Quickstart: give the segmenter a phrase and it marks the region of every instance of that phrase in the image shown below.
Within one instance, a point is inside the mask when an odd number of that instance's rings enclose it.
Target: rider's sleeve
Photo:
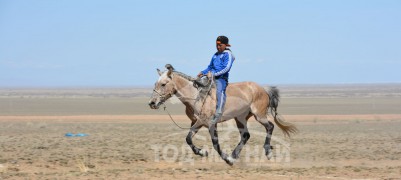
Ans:
[[[227,52],[223,57],[223,65],[221,69],[215,70],[218,71],[214,73],[214,76],[219,76],[228,72],[229,72],[230,69],[234,60],[233,56],[232,56],[231,52]]]

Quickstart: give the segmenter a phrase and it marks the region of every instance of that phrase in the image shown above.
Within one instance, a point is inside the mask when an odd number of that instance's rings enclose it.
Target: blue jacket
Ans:
[[[229,74],[232,64],[235,59],[235,58],[232,53],[229,49],[226,49],[224,52],[220,53],[216,52],[213,56],[209,65],[206,69],[201,72],[205,75],[210,71],[212,72],[213,76],[215,76],[217,78],[224,78],[228,80]]]

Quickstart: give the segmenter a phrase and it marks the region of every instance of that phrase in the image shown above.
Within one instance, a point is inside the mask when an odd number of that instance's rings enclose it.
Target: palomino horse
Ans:
[[[195,146],[192,142],[193,136],[198,132],[201,127],[207,127],[211,136],[213,146],[223,160],[231,166],[239,156],[241,150],[250,137],[247,126],[247,121],[250,117],[254,116],[256,120],[265,127],[267,134],[264,146],[265,154],[269,160],[272,156],[272,148],[270,144],[272,133],[275,125],[267,119],[268,109],[271,108],[271,112],[275,122],[278,127],[283,130],[284,134],[288,136],[292,133],[297,132],[297,128],[292,124],[283,121],[277,114],[277,109],[279,98],[279,94],[277,89],[273,87],[266,91],[264,88],[253,82],[242,82],[229,84],[226,90],[227,97],[225,107],[220,121],[215,124],[211,124],[211,118],[213,117],[216,107],[215,92],[214,88],[206,92],[206,95],[202,95],[201,90],[198,90],[199,86],[193,85],[196,83],[195,79],[180,72],[175,71],[171,65],[166,65],[167,71],[162,72],[158,69],[159,78],[155,84],[154,91],[149,104],[150,108],[156,109],[168,99],[174,95],[178,97],[182,103],[186,106],[186,113],[192,122],[190,130],[186,138],[188,144],[196,155],[207,156],[208,152]],[[241,140],[230,156],[221,151],[216,128],[218,123],[223,122],[230,119],[234,119],[241,135]]]

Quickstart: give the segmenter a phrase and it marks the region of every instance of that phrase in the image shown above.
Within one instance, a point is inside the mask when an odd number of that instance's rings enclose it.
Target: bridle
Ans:
[[[173,92],[175,93],[170,92],[167,94],[163,95],[156,90],[154,88],[153,91],[154,92],[159,96],[160,100],[159,104],[158,102],[159,105],[164,104],[165,100],[166,102],[167,97],[170,97],[176,94],[176,91]]]
[[[164,103],[167,98],[171,97],[177,93],[177,91],[172,91],[164,95],[163,95],[160,93],[155,89],[153,89],[153,92],[157,94],[161,100],[160,100],[159,104],[160,104]],[[179,99],[184,98],[190,100],[192,100],[199,101],[201,97],[200,96],[202,90],[203,89],[198,86],[195,81],[197,81],[200,79],[192,79],[188,81],[191,81],[194,85],[194,87],[198,89],[198,93],[197,98],[183,97],[178,97]],[[209,78],[208,81],[209,86],[206,93],[207,94],[209,93],[212,87],[214,81],[213,78]],[[204,103],[205,102],[201,103],[204,104]],[[204,99],[206,99],[205,97]]]
[[[175,94],[176,93],[169,93],[165,95],[161,95],[159,92],[154,89],[153,88],[153,92],[155,92],[158,96],[159,94],[159,98],[161,98],[165,99],[168,95],[171,96]]]
[[[174,93],[171,93],[171,92],[165,95],[160,94],[157,90],[153,89],[153,93],[154,91],[158,96],[159,94],[160,101],[157,106],[162,105],[164,106],[164,111],[166,111],[170,118],[176,126],[182,129],[191,129],[195,124],[189,128],[182,127],[176,123],[171,115],[167,109],[167,107],[164,103],[166,99],[166,97],[171,97],[171,96],[176,94],[177,92],[178,91],[174,91]],[[214,82],[214,78],[210,78],[208,83],[209,85],[208,89],[207,90],[206,95],[209,94],[210,91]],[[196,98],[189,98],[185,97],[183,98],[189,99],[197,101],[196,102],[200,100],[200,98],[201,88],[196,87],[198,90],[198,97]],[[201,111],[198,113],[198,117],[202,112],[202,110],[206,100],[206,99],[207,96],[202,99]],[[193,79],[189,81],[191,81],[195,84],[196,79]],[[179,97],[177,98],[181,98],[183,97]]]

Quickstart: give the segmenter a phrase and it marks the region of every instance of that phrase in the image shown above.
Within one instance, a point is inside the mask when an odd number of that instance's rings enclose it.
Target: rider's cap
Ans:
[[[229,39],[225,36],[218,36],[216,40],[216,43],[219,44],[224,44],[229,47],[231,46],[229,43]]]

